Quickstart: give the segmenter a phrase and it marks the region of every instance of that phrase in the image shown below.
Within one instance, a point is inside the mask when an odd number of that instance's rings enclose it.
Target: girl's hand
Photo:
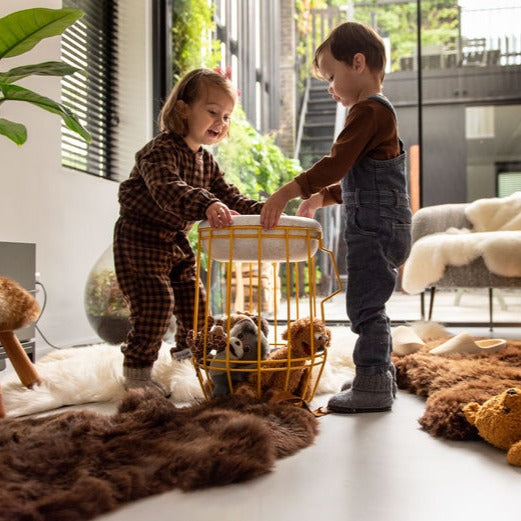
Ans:
[[[206,212],[206,216],[208,220],[211,227],[216,228],[221,228],[232,225],[232,216],[238,213],[231,210],[222,202],[218,201],[213,203],[207,208]]]
[[[317,209],[321,208],[323,205],[323,194],[319,193],[315,193],[310,197],[302,201],[299,206],[297,210],[296,215],[302,217],[313,218]]]

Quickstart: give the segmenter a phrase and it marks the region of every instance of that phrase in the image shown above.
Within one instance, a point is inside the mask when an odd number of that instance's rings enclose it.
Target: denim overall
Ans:
[[[389,366],[391,349],[390,322],[385,309],[385,304],[391,296],[396,284],[398,269],[405,261],[410,251],[411,243],[411,213],[408,192],[403,144],[400,140],[400,155],[390,160],[375,160],[365,156],[342,178],[342,193],[346,219],[347,273],[346,307],[352,330],[359,335],[354,348],[353,358],[358,374],[372,375],[386,372]],[[396,115],[390,102],[380,94],[370,97],[386,106]]]

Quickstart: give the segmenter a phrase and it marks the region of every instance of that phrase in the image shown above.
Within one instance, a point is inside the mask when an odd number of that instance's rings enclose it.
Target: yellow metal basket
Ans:
[[[333,253],[323,247],[321,226],[316,220],[306,218],[283,216],[276,227],[267,231],[259,225],[259,216],[238,216],[233,216],[233,225],[215,230],[205,221],[200,223],[197,248],[194,332],[197,328],[197,318],[200,305],[197,288],[205,270],[207,295],[205,307],[205,325],[201,334],[202,349],[199,356],[194,356],[192,360],[205,397],[210,400],[212,393],[211,374],[225,374],[230,394],[234,394],[239,386],[236,382],[238,374],[247,381],[250,389],[260,398],[267,391],[262,385],[268,375],[279,374],[277,390],[307,401],[313,398],[327,358],[327,349],[321,350],[316,339],[321,323],[325,325],[324,303],[342,290],[341,283]],[[264,320],[269,317],[271,322],[268,340],[271,351],[291,345],[291,325],[300,320],[308,329],[309,355],[294,358],[289,348],[285,357],[277,359],[262,359],[261,339],[259,335],[255,360],[236,360],[230,356],[230,331],[232,327],[232,313],[248,312],[261,331]],[[317,275],[315,259],[318,250],[328,255],[337,283],[337,290],[320,300],[320,311],[317,313]],[[220,359],[215,359],[210,340],[214,316],[222,317],[222,326],[226,334],[226,349]],[[298,390],[290,385],[297,373],[301,378]],[[206,270],[202,268],[204,253],[206,251]],[[281,293],[285,293],[285,305],[281,304]]]

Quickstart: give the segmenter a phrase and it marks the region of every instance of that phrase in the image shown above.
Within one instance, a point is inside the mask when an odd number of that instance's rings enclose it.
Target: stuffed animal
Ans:
[[[258,316],[248,312],[243,312],[239,311],[229,315],[230,329],[239,321],[245,318],[245,317],[250,318],[258,325]],[[260,324],[261,330],[265,337],[268,337],[269,333],[269,327],[268,322],[265,318],[261,316],[260,320]],[[228,326],[228,316],[226,316],[215,319],[215,324],[223,326],[226,329]]]
[[[216,326],[216,320],[210,315],[208,319],[206,331],[206,351],[208,356],[213,351],[224,351],[226,344],[226,338],[222,326]],[[189,330],[186,338],[186,342],[194,357],[199,361],[203,359],[204,351],[205,331],[203,330],[198,331],[194,336],[194,330]],[[170,350],[173,354],[174,347]]]
[[[257,325],[258,317],[246,312],[238,312],[233,314],[229,315],[229,325],[228,322],[228,317],[214,318],[211,314],[208,318],[206,332],[206,346],[204,345],[205,341],[205,330],[200,330],[195,335],[193,329],[189,331],[186,338],[186,342],[196,360],[202,361],[205,350],[205,346],[207,356],[213,355],[212,351],[220,352],[225,350],[226,342],[226,336],[223,331],[229,327],[231,330],[237,322],[245,318],[251,318]],[[260,324],[262,332],[266,338],[269,333],[269,328],[267,320],[261,317]],[[173,354],[174,347],[170,350]]]
[[[507,460],[510,465],[521,466],[521,388],[510,388],[502,393],[494,396],[481,405],[476,402],[468,403],[463,409],[468,422],[475,426],[483,439],[496,447],[507,450]]]
[[[226,346],[229,346],[229,360],[256,361],[259,359],[258,350],[258,346],[260,349],[260,359],[266,359],[269,351],[269,344],[267,338],[262,329],[259,331],[257,324],[253,319],[243,314],[240,319],[236,320],[234,325],[230,330],[230,337],[229,342],[225,341]],[[226,359],[227,354],[225,350],[217,352],[210,364],[212,368],[210,369],[209,374],[214,387],[212,393],[212,397],[221,396],[230,392],[228,376],[228,371],[224,369],[226,364],[222,360]],[[248,369],[255,368],[256,364],[250,364],[236,363],[231,365],[230,377],[232,384],[242,382],[248,379],[250,371],[240,371],[237,369]],[[224,328],[218,325],[213,328],[217,331],[221,330],[225,338]],[[221,361],[215,365],[214,360]],[[223,366],[223,370],[219,370],[219,366]],[[260,337],[260,346],[259,345],[259,335]]]
[[[267,360],[279,360],[281,361],[265,364],[266,369],[290,367],[289,376],[287,371],[282,370],[266,371],[261,374],[261,393],[267,398],[277,391],[285,391],[293,395],[300,396],[305,400],[310,398],[313,387],[309,373],[311,367],[305,367],[312,356],[312,349],[316,355],[330,346],[331,332],[320,319],[314,319],[312,325],[309,316],[295,320],[283,334],[282,339],[290,341],[287,345],[271,352]],[[252,394],[252,390],[257,391],[258,387],[257,372],[251,372],[248,383],[251,391],[247,391],[247,386],[241,386],[241,394]],[[288,360],[291,353],[291,361]]]
[[[243,359],[244,349],[242,341],[236,337],[231,337],[228,347],[216,353],[213,357],[210,363],[210,369],[208,373],[213,385],[212,393],[212,397],[217,397],[229,394],[229,385],[227,372],[226,360],[228,356],[229,368],[236,368],[238,364],[232,364],[231,361]],[[235,378],[234,372],[231,372],[232,383]],[[216,326],[216,328],[223,328],[220,326]]]

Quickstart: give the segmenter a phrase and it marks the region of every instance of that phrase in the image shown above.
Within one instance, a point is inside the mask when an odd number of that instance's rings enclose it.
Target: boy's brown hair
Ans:
[[[187,104],[193,103],[201,94],[205,86],[211,86],[222,89],[235,102],[237,94],[233,85],[230,80],[223,75],[210,69],[200,68],[189,72],[174,86],[162,108],[159,115],[159,124],[161,131],[175,133],[183,137],[187,135],[188,131],[186,119],[180,115],[177,102],[182,101]]]
[[[318,66],[318,59],[320,55],[325,49],[329,49],[332,55],[337,61],[342,61],[351,67],[353,64],[353,59],[355,54],[360,53],[364,55],[368,67],[371,71],[380,75],[380,80],[383,81],[385,73],[386,58],[385,47],[382,39],[373,29],[363,24],[355,22],[346,22],[333,29],[325,41],[316,49],[314,57],[313,66],[316,74],[320,77],[320,72]]]

